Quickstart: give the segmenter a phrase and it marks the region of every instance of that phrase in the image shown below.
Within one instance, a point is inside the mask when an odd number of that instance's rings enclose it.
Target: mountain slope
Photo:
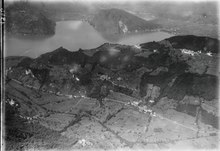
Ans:
[[[103,132],[106,134],[104,129],[99,133],[100,128],[96,128],[103,125],[113,132],[115,127],[120,127],[118,134],[122,139],[125,134],[129,136],[136,136],[138,128],[142,131],[143,136],[148,135],[148,140],[158,143],[162,140],[179,140],[196,138],[200,140],[217,134],[219,129],[218,100],[217,92],[218,88],[218,77],[215,72],[210,72],[209,68],[216,64],[217,54],[207,55],[206,51],[199,53],[194,53],[201,47],[199,43],[193,43],[193,50],[188,50],[192,53],[186,53],[180,49],[186,49],[184,45],[179,49],[172,47],[174,41],[163,40],[159,42],[152,42],[141,44],[140,48],[134,46],[106,43],[94,49],[89,50],[81,50],[73,52],[61,47],[51,52],[46,53],[35,59],[24,57],[8,57],[6,60],[6,96],[4,101],[6,102],[6,130],[8,147],[12,150],[24,147],[28,149],[34,146],[35,148],[48,146],[48,148],[67,146],[71,146],[76,147],[81,143],[81,139],[91,137],[94,144],[89,147],[98,148],[104,144],[114,139],[110,136],[105,143],[101,142],[101,145],[95,146]],[[161,127],[162,131],[157,127],[163,125],[167,122],[174,125],[165,125],[165,127],[180,127],[181,129],[172,130]],[[196,40],[194,41],[208,39],[208,37],[192,37]],[[143,131],[146,127],[146,122],[150,125],[148,131]],[[149,120],[139,119],[143,116],[145,117],[149,116]],[[96,122],[97,118],[99,122],[88,127],[88,124]],[[142,124],[134,122],[135,119],[141,120]],[[142,141],[146,141],[146,137],[142,138],[136,138]],[[95,128],[92,133],[88,131],[91,127]],[[133,139],[134,137],[126,137],[125,140]],[[80,150],[85,146],[79,145]],[[119,133],[126,128],[123,134]],[[213,140],[209,140],[208,143],[213,143]],[[157,122],[151,120],[152,116]],[[125,125],[125,121],[131,121]],[[135,124],[140,125],[134,128]],[[39,139],[40,143],[35,144]],[[202,135],[197,135],[199,131]],[[156,138],[151,134],[156,134]],[[116,145],[121,147],[121,143]],[[100,106],[97,105],[99,100]],[[127,114],[129,118],[125,118]],[[195,131],[193,134],[191,130]]]
[[[203,37],[191,35],[188,35],[184,36],[174,36],[170,38],[166,39],[165,40],[169,41],[172,45],[173,48],[182,49],[189,49],[195,51],[201,51],[205,53],[209,52],[214,53],[218,53],[219,45],[219,41],[216,39],[207,37]]]
[[[151,30],[155,29],[159,27],[158,25],[150,21],[146,21],[138,17],[123,10],[117,9],[113,8],[115,9],[104,9],[99,11],[90,22],[95,28],[97,31],[109,34],[119,34],[131,32],[140,31]]]
[[[133,88],[139,87],[140,96],[146,95],[146,89],[148,84],[153,84],[160,87],[161,91],[161,96],[171,96],[171,98],[183,98],[186,94],[199,95],[208,100],[216,99],[215,92],[216,86],[213,84],[209,85],[210,82],[206,83],[200,81],[207,81],[211,80],[211,83],[215,83],[216,79],[216,54],[212,48],[219,44],[217,40],[211,39],[213,42],[213,46],[209,48],[213,53],[211,56],[207,55],[206,51],[194,54],[193,52],[201,49],[201,45],[198,41],[210,40],[208,37],[182,36],[179,41],[179,37],[175,37],[159,42],[151,42],[142,44],[140,49],[133,46],[106,43],[94,49],[88,50],[80,50],[76,52],[71,52],[66,49],[61,47],[51,52],[43,54],[36,59],[26,58],[22,59],[9,75],[13,78],[17,78],[18,80],[22,80],[23,72],[30,69],[41,85],[48,87],[50,82],[56,81],[59,86],[60,91],[64,91],[60,89],[61,88],[68,84],[72,85],[66,81],[74,81],[71,75],[77,76],[82,81],[91,81],[92,76],[98,73],[106,73],[113,75],[117,73],[119,75],[124,72],[129,76],[142,68],[146,69],[144,74],[139,76],[141,82],[134,85]],[[167,86],[174,78],[173,85],[169,90],[176,89],[176,95],[180,95],[182,97],[173,96],[172,91],[164,90]],[[189,50],[189,54],[180,50],[192,48],[194,50]],[[210,91],[202,93],[206,87],[210,87]],[[188,38],[194,38],[194,41],[188,40],[188,43],[184,43]],[[182,44],[180,48],[175,46],[175,43]],[[193,87],[193,89],[188,94],[189,87]],[[186,82],[187,80],[192,82],[195,81],[195,84]],[[185,84],[182,88],[181,81]],[[175,84],[175,80],[180,81]],[[145,53],[149,53],[146,57]],[[17,74],[21,74],[20,78]],[[215,89],[211,89],[212,85]]]
[[[50,35],[55,33],[55,22],[54,22],[46,17],[40,10],[30,4],[26,2],[15,2],[7,7],[6,10],[6,31],[7,31],[14,34],[19,34],[38,35]]]

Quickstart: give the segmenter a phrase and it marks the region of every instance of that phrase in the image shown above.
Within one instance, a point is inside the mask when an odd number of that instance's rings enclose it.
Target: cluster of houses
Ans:
[[[193,56],[197,54],[201,54],[202,52],[201,51],[197,51],[197,52],[191,50],[185,49],[180,49],[183,54],[187,54]],[[210,56],[214,56],[213,55],[211,52],[207,52],[206,55]]]
[[[139,106],[140,102],[141,104],[141,99],[140,101],[132,101],[127,103],[126,105],[131,105],[138,108],[139,111],[145,113],[150,113],[151,116],[156,116],[156,113],[148,107],[146,105],[142,106]],[[149,100],[150,103],[154,103],[154,100]]]

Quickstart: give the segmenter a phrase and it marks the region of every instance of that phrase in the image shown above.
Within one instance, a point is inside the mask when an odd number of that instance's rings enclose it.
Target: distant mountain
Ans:
[[[26,2],[14,2],[6,8],[6,31],[14,34],[18,34],[37,35],[50,35],[55,33],[55,22],[54,22],[46,17],[39,9],[31,5],[30,3]]]
[[[102,33],[109,34],[113,34],[111,35],[117,34],[121,34],[133,32],[143,31],[148,30],[146,31],[157,29],[159,26],[151,21],[147,21],[140,18],[123,10],[113,8],[111,9],[102,9],[97,13],[96,13],[94,17],[90,22],[91,25],[98,31]]]
[[[81,20],[83,19],[93,12],[93,11],[92,7],[88,4],[80,2],[74,1],[60,1],[51,3],[44,0],[34,3],[34,6],[41,10],[45,15],[54,21],[73,20]]]

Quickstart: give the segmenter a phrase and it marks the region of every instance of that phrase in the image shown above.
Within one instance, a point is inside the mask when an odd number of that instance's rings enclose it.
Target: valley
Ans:
[[[210,38],[193,36],[194,40],[189,40],[185,47],[182,43],[187,36],[176,36],[157,42],[144,43],[137,47],[127,45],[113,44],[106,43],[97,48],[72,52],[62,47],[42,55],[35,59],[27,57],[6,57],[6,83],[5,87],[6,121],[6,146],[8,150],[20,149],[27,150],[43,150],[47,149],[64,150],[95,149],[108,150],[161,149],[176,149],[184,146],[190,149],[217,149],[219,141],[218,135],[219,131],[218,100],[217,92],[218,72],[215,66],[217,60],[214,56],[219,53],[216,49],[219,44],[217,40]],[[204,40],[204,45],[196,44],[196,40]],[[25,129],[16,125],[24,125]],[[210,46],[205,44],[212,43]],[[184,49],[189,51],[180,51]]]
[[[86,1],[60,1],[54,2],[41,0],[37,2],[23,1],[5,1],[5,16],[6,14],[4,45],[2,68],[2,114],[1,118],[2,124],[2,150],[40,151],[105,150],[123,150],[127,151],[138,150],[219,150],[219,56],[218,15],[217,2],[168,2],[134,1],[119,2],[114,1],[108,2],[98,1],[94,2]]]

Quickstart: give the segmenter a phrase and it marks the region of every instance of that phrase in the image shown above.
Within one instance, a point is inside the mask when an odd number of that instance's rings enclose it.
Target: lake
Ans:
[[[173,36],[173,35],[163,32],[156,32],[136,34],[123,35],[120,39],[114,40],[109,40],[105,38],[99,33],[90,25],[86,22],[78,21],[60,21],[62,22],[57,22],[56,27],[55,35],[48,37],[21,37],[6,35],[5,42],[5,52],[6,56],[27,56],[35,58],[44,53],[55,50],[57,48],[62,46],[67,49],[71,51],[77,51],[79,48],[86,49],[96,48],[106,42],[125,44],[132,45],[143,43],[151,41],[158,41]]]

